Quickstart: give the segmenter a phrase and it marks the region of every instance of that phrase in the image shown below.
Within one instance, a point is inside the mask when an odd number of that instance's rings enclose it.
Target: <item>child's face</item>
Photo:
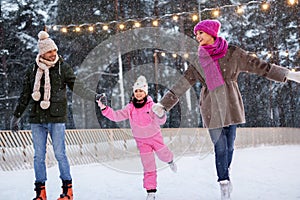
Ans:
[[[146,97],[146,93],[142,90],[140,89],[138,89],[134,91],[134,96],[137,100],[141,100]]]

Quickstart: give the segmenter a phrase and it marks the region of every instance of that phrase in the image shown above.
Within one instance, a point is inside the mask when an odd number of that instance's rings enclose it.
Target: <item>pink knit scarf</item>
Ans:
[[[224,57],[227,52],[228,46],[228,44],[226,40],[220,37],[217,37],[213,45],[199,46],[198,51],[199,60],[200,64],[204,71],[206,82],[209,91],[210,90],[211,91],[220,86],[224,84],[224,81],[218,60],[223,57]]]
[[[32,97],[35,101],[39,101],[41,97],[40,88],[41,79],[44,73],[45,82],[44,85],[44,92],[43,99],[40,103],[40,105],[42,109],[46,109],[49,108],[50,104],[51,85],[50,82],[49,69],[54,66],[55,66],[55,64],[58,60],[59,58],[57,54],[56,57],[55,61],[48,61],[44,59],[38,54],[36,58],[36,62],[38,66],[38,67],[35,78],[34,86],[33,90]]]

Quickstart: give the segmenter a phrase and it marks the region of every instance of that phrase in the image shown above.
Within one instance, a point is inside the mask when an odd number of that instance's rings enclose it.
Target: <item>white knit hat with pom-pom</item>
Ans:
[[[143,76],[139,76],[134,84],[133,88],[133,92],[135,92],[135,90],[139,89],[143,90],[146,94],[147,96],[148,92],[148,84],[146,78]]]
[[[50,38],[49,39],[49,35],[48,33],[44,31],[40,31],[38,35],[39,40],[38,41],[39,54],[42,55],[50,51],[54,50],[58,50],[58,48],[54,41]]]

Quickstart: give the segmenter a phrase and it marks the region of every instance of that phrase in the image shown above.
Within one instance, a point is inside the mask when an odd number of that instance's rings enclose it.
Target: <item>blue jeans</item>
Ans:
[[[34,167],[36,182],[46,182],[47,178],[45,159],[46,155],[46,146],[48,134],[49,133],[52,140],[52,144],[56,160],[58,161],[58,163],[60,174],[60,178],[63,180],[71,180],[70,170],[70,166],[66,155],[65,144],[65,123],[44,123],[42,124],[31,124],[32,135],[34,150]]]
[[[234,150],[234,143],[236,136],[236,125],[229,125],[231,126],[221,128],[213,129],[209,129],[210,136],[212,141],[214,145],[215,157],[215,162],[217,171],[218,181],[226,180],[230,180],[228,169],[229,168],[232,161],[233,154]]]

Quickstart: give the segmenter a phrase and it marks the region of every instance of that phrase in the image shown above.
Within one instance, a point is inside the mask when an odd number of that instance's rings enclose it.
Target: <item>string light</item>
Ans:
[[[153,26],[157,27],[159,23],[158,20],[153,20],[152,23]]]
[[[130,19],[121,23],[116,21],[113,21],[108,23],[104,23],[98,22],[95,24],[83,24],[75,26],[76,25],[70,25],[66,26],[56,25],[46,27],[46,30],[60,31],[63,33],[68,33],[69,30],[76,32],[81,32],[85,26],[87,31],[93,32],[97,27],[101,26],[103,31],[108,31],[111,24],[117,24],[117,26],[120,30],[124,30],[127,22],[133,23],[133,28],[140,28],[142,25],[141,21],[147,21],[152,20],[152,26],[159,26],[159,20],[150,18],[151,17],[147,17],[139,20],[134,20]],[[246,4],[236,6],[235,12],[238,14],[243,14],[245,6],[250,4],[259,3],[262,10],[267,11],[270,7],[270,3],[264,1],[262,2],[252,1]],[[160,19],[171,17],[174,21],[178,21],[180,16],[191,16],[192,21],[198,21],[198,14],[189,12],[181,12],[183,13],[170,14],[160,17]],[[289,51],[287,50],[283,52],[274,51],[270,51],[265,54],[266,51],[258,52],[254,53],[252,52],[248,52],[253,56],[258,57],[259,54],[264,55],[269,59],[273,56],[276,52],[283,56],[287,58],[289,57]],[[232,7],[235,5],[227,5],[217,8],[206,8],[200,12],[202,12],[210,10],[215,17],[220,16],[220,9],[227,7]],[[298,4],[298,0],[287,0],[288,5],[292,6]],[[186,53],[182,53],[184,58],[188,58],[189,55]],[[175,53],[171,55],[175,58],[179,55]],[[161,52],[161,56],[166,56],[165,52]],[[297,54],[298,57],[300,57],[300,50]]]
[[[189,16],[193,22],[197,22],[199,19],[198,13],[192,12],[182,12],[180,13],[167,14],[162,16],[158,19],[154,19],[150,17],[146,17],[142,19],[129,19],[123,22],[113,21],[105,23],[101,22],[97,22],[96,24],[83,24],[75,26],[73,25],[54,25],[46,26],[46,30],[60,31],[63,33],[67,33],[69,28],[75,32],[79,32],[83,30],[88,30],[86,31],[93,32],[98,27],[102,27],[102,31],[106,31],[112,27],[116,27],[121,30],[125,30],[127,23],[133,23],[132,28],[138,28],[142,27],[142,23],[147,21],[151,21],[152,26],[156,27],[159,26],[159,20],[162,20],[166,18],[172,18],[176,23],[180,17],[185,17],[185,18]],[[213,18],[218,18],[220,15],[222,10],[226,8],[235,8],[235,12],[239,15],[243,15],[245,7],[249,5],[256,4],[260,5],[261,10],[266,11],[270,10],[270,3],[266,1],[251,1],[245,4],[233,5],[226,5],[216,8],[207,8],[200,10],[200,14],[204,12],[210,11]],[[286,0],[288,5],[291,6],[298,4],[298,0]],[[81,28],[85,26],[88,28]]]
[[[291,6],[293,6],[297,4],[298,4],[298,0],[287,0],[287,4]]]
[[[56,25],[51,28],[55,31],[59,30],[58,29]]]
[[[105,31],[107,31],[109,29],[108,25],[103,25],[102,29]]]
[[[179,17],[176,15],[175,15],[172,17],[174,21],[178,21]]]
[[[64,33],[67,33],[67,28],[64,27],[60,30]]]
[[[285,55],[286,58],[284,58],[280,57],[283,59],[288,59],[289,51],[287,50],[285,51],[268,51],[266,55],[266,52],[267,51],[254,52],[250,52],[248,51],[247,53],[252,56],[258,58],[265,59],[265,56],[267,56],[268,59],[272,57],[276,53],[283,55]],[[167,53],[175,59],[179,56],[180,56],[181,54],[184,59],[188,59],[189,55],[187,52],[180,51],[176,52],[166,52],[162,50],[156,49],[154,50],[153,56],[155,57],[160,55],[162,57],[166,57],[166,53]],[[294,66],[296,67],[292,67],[291,70],[300,71],[300,66]]]
[[[247,53],[252,56],[257,58],[268,59],[272,58],[275,53],[283,56],[287,58],[288,58],[289,54],[289,51],[287,50],[283,51],[267,51],[269,52],[263,51],[254,52],[248,51]],[[174,59],[178,57],[180,55],[182,55],[183,58],[186,59],[190,56],[189,55],[187,52],[177,51],[179,52],[171,52],[171,54],[170,54]],[[167,52],[164,52],[166,51],[156,49],[153,55],[153,56],[162,55],[160,56],[165,57]],[[282,56],[281,58],[283,58]]]
[[[257,57],[257,54],[255,53],[250,53],[251,56],[256,57]]]
[[[238,6],[236,10],[236,12],[238,15],[242,15],[244,12],[244,7],[242,6]]]
[[[216,18],[220,16],[220,9],[216,9],[212,11],[212,16]]]
[[[198,17],[199,18],[197,14],[193,14],[192,17],[192,21],[195,21],[193,22],[198,21]]]
[[[134,25],[135,28],[137,28],[141,27],[141,23],[139,22],[135,22]]]
[[[251,52],[247,52],[251,55],[256,57],[260,57],[257,55],[261,55],[263,58],[264,56],[268,59],[274,57],[272,56],[277,54],[282,55],[280,56],[284,57],[288,58],[290,54],[290,51],[288,50],[282,51],[278,51],[274,50],[276,51],[268,51],[266,55],[266,51]],[[296,56],[300,57],[300,53],[297,55]]]
[[[93,26],[89,26],[88,29],[90,32],[94,31],[94,27]]]
[[[273,53],[269,52],[268,51],[267,58],[271,58],[272,56],[272,54]]]
[[[270,6],[270,3],[266,2],[263,2],[261,5],[262,10],[265,11],[269,10]]]
[[[80,32],[81,30],[81,28],[79,27],[75,27],[75,32]]]
[[[122,30],[126,27],[125,26],[124,24],[119,24],[119,29]]]

